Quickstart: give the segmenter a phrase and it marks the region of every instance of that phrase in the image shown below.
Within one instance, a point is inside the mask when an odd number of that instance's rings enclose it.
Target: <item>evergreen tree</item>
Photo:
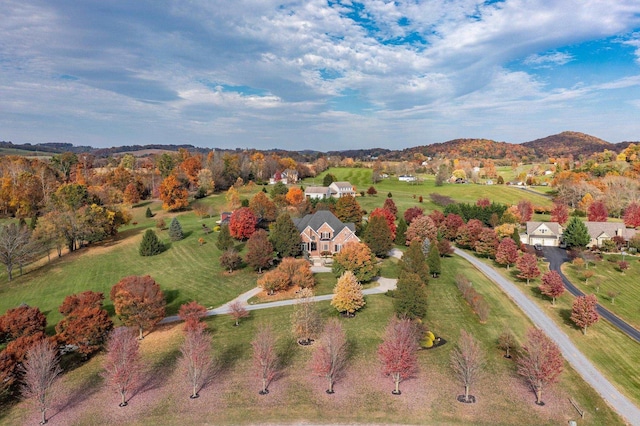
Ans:
[[[511,239],[515,242],[517,247],[520,247],[521,245],[521,241],[519,232],[518,227],[514,227],[514,230],[511,236]]]
[[[216,246],[220,251],[224,252],[233,247],[234,245],[234,241],[230,234],[229,228],[230,227],[226,224],[221,225],[219,234],[216,242]]]
[[[301,239],[300,234],[293,221],[288,213],[281,213],[278,217],[275,223],[271,227],[271,242],[274,249],[280,258],[289,257],[295,257],[301,254]]]
[[[328,173],[323,179],[323,186],[328,186],[332,183],[336,181],[336,177],[332,174]]]
[[[590,241],[590,237],[586,226],[579,218],[574,216],[570,220],[565,229],[563,235],[563,240],[567,247],[568,248],[584,248]]]
[[[438,244],[433,243],[435,244],[431,244],[426,260],[432,277],[436,278],[441,272],[441,267],[440,254]]]
[[[153,217],[153,213],[152,213],[150,208],[148,206],[145,213],[145,217],[147,218],[151,218]]]
[[[364,242],[368,245],[372,252],[378,257],[385,258],[393,246],[393,242],[390,229],[386,220],[383,216],[372,216],[370,219],[364,232],[363,238]]]
[[[396,234],[395,241],[394,241],[396,245],[405,245],[406,243],[406,238],[407,224],[404,218],[400,218],[396,229]]]
[[[400,274],[401,276],[406,273],[410,273],[417,274],[421,279],[424,284],[428,283],[429,268],[426,262],[421,246],[421,241],[413,240],[409,247],[398,264],[400,268]]]
[[[182,228],[180,223],[177,218],[178,217],[174,217],[170,223],[169,229],[168,232],[169,236],[172,241],[178,241],[184,238],[184,236]]]
[[[158,238],[155,232],[151,229],[147,229],[140,244],[139,249],[139,254],[142,256],[151,256],[156,255],[160,253],[164,250],[164,245]]]
[[[412,319],[422,318],[426,315],[427,307],[427,297],[424,284],[420,276],[414,273],[402,273],[397,283],[397,288],[394,294],[394,308],[399,317],[406,317]]]

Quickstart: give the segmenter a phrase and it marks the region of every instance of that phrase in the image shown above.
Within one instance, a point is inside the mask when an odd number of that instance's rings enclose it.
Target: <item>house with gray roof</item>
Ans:
[[[542,246],[560,246],[562,242],[563,227],[559,224],[554,222],[535,222],[531,221],[526,223],[526,234],[521,235],[521,241],[526,244],[533,245],[538,244]],[[629,241],[637,232],[634,228],[626,228],[623,223],[586,221],[584,222],[591,239],[587,247],[602,247],[603,241],[612,239],[617,236],[623,237],[625,241]]]
[[[331,212],[327,210],[320,210],[313,214],[309,214],[301,218],[293,219],[294,223],[300,233],[302,248],[311,257],[320,257],[322,252],[327,252],[333,254],[340,252],[343,245],[349,242],[359,242],[360,240],[355,234],[355,225],[352,223],[343,223]]]
[[[604,222],[588,222],[584,222],[589,232],[591,239],[587,247],[602,247],[603,241],[612,239],[617,236],[624,238],[624,241],[628,241],[638,232],[632,228],[626,228],[624,223]]]
[[[331,190],[329,187],[319,186],[309,186],[305,188],[305,197],[309,199],[325,199],[331,197]]]

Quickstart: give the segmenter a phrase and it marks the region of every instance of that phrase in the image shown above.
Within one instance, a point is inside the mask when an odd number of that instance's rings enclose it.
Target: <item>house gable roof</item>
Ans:
[[[325,223],[333,229],[335,234],[340,233],[344,228],[348,228],[351,232],[355,232],[355,225],[352,223],[342,223],[334,214],[327,210],[320,210],[313,214],[309,214],[301,218],[297,218],[293,220],[295,225],[299,232],[303,232],[308,227],[317,232],[320,227]]]
[[[527,235],[534,235],[537,230],[543,226],[549,229],[553,234],[558,235],[562,234],[562,227],[558,223],[554,222],[539,222],[531,221],[526,223],[526,231]]]
[[[628,228],[627,229],[623,223],[605,222],[594,222],[586,221],[584,223],[592,239],[596,239],[600,237],[604,234],[607,238],[612,238],[618,234],[628,240],[634,236],[638,232],[634,229]]]

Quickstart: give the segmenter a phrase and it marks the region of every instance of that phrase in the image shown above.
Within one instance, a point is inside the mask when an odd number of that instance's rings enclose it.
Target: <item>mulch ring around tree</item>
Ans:
[[[309,339],[307,340],[299,340],[297,341],[298,345],[303,346],[309,346],[313,344],[314,343],[314,339]]]
[[[354,318],[356,315],[356,313],[350,313],[345,311],[340,313],[341,317],[346,318]]]
[[[431,350],[442,346],[448,342],[444,339],[440,337],[437,337],[434,341],[432,346],[430,347],[421,347],[421,349],[426,350]]]
[[[470,404],[477,402],[475,396],[471,395],[468,396],[468,398],[465,398],[465,395],[458,395],[456,399],[457,399],[458,402]]]

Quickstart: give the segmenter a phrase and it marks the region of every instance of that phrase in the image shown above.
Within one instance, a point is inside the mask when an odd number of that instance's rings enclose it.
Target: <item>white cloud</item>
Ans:
[[[538,68],[550,68],[557,65],[563,65],[573,60],[573,56],[567,53],[563,52],[549,52],[551,53],[539,54],[533,54],[528,56],[523,62],[525,65],[529,65]]]

